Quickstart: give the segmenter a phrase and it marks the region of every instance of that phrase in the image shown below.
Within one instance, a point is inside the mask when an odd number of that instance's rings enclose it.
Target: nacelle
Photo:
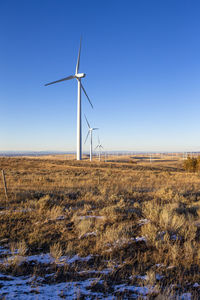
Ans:
[[[86,76],[86,74],[84,73],[79,73],[74,76],[77,78],[82,78]]]

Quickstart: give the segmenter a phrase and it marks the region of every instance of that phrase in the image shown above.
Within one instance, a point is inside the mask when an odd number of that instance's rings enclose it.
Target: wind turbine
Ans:
[[[81,113],[81,89],[82,89],[86,96],[89,102],[93,109],[93,106],[83,86],[81,82],[81,79],[85,77],[87,75],[84,73],[79,73],[80,58],[81,48],[81,42],[80,40],[80,45],[78,55],[75,73],[75,75],[71,75],[67,77],[45,84],[45,86],[64,81],[73,79],[77,79],[78,85],[77,107],[77,160],[81,160],[82,158],[82,132]]]
[[[92,128],[89,123],[86,117],[85,115],[85,118],[89,129],[86,137],[85,142],[85,144],[87,140],[89,135],[90,135],[90,161],[92,161],[92,134],[93,130],[97,130],[100,128]]]
[[[98,149],[99,149],[99,161],[101,161],[101,149],[103,149],[103,146],[101,145],[99,137],[98,138],[98,144],[95,149],[95,150]]]

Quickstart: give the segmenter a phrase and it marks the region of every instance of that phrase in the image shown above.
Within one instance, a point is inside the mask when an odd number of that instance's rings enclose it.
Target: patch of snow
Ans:
[[[136,276],[130,276],[129,279],[133,279],[134,277],[144,280],[149,280],[149,276],[147,275],[138,275]],[[161,280],[164,276],[159,274],[156,274],[156,280]]]
[[[86,233],[80,236],[79,239],[84,238],[90,236],[96,236],[97,235],[96,232],[89,232],[87,233]]]
[[[86,256],[88,257],[81,257],[77,255],[75,255],[72,257],[66,256],[62,256],[58,259],[57,260],[50,255],[52,254],[46,253],[48,254],[43,254],[27,256],[11,256],[5,259],[0,259],[0,263],[7,265],[14,260],[14,259],[19,258],[19,264],[26,261],[27,262],[35,262],[35,264],[50,264],[55,263],[59,265],[70,264],[71,264],[77,261],[82,262],[86,262],[93,258],[93,256],[91,255]]]
[[[51,277],[55,276],[55,273],[51,273],[49,274],[45,274],[45,278]]]
[[[180,236],[176,234],[172,234],[170,237],[171,240],[176,240],[174,241],[178,240],[181,240],[182,239],[181,236]]]
[[[55,263],[55,259],[49,254],[42,254],[40,255],[35,255],[27,257],[28,259],[28,261],[37,261],[39,263],[46,264]],[[81,257],[77,255],[74,255],[74,256],[70,258],[67,256],[61,256],[57,261],[57,263],[64,263],[71,264],[77,261],[89,261],[92,257],[93,256],[89,255],[86,257]]]
[[[144,225],[150,223],[150,220],[148,219],[140,219],[139,222],[140,227],[142,225]]]
[[[0,247],[0,255],[6,255],[11,253],[10,250],[1,246]]]
[[[133,241],[138,242],[144,241],[144,242],[148,241],[146,239],[146,237],[142,236],[140,237],[133,238],[127,239],[129,238],[123,238],[116,240],[113,244],[113,246],[122,246],[124,244],[128,244],[126,243],[130,244],[132,240]]]
[[[143,241],[146,242],[146,240],[147,242],[146,237],[142,236],[140,237],[136,237],[135,240],[137,242]]]
[[[27,256],[26,259],[27,262],[33,262],[33,261],[39,264],[50,264],[54,262],[55,261],[53,257],[49,254],[47,254],[49,253],[45,254],[41,253],[43,254],[35,255]]]
[[[112,250],[111,246],[112,247],[120,247],[124,245],[125,244],[130,244],[133,242],[131,241],[140,242],[142,241],[145,242],[147,241],[146,237],[142,236],[141,237],[131,238],[127,239],[129,238],[122,238],[117,240],[111,244],[112,243],[107,243],[106,245],[110,247],[110,248],[105,251],[107,252],[111,252]]]
[[[88,257],[81,257],[77,255],[75,255],[71,258],[67,259],[66,263],[67,262],[69,264],[71,264],[77,261],[86,261],[86,262],[93,258],[93,256],[91,255],[86,256]]]
[[[135,276],[138,278],[144,280],[148,280],[150,278],[146,275],[137,275],[139,276]]]
[[[54,260],[51,256],[50,254],[40,254],[40,255],[22,256],[18,255],[14,255],[10,256],[5,259],[1,259],[0,262],[1,264],[8,265],[14,260],[18,258],[18,264],[20,264],[24,262],[34,262],[38,264],[50,264],[54,262]]]
[[[44,300],[51,299],[63,299],[63,297],[67,299],[75,299],[79,298],[79,294],[86,297],[89,296],[93,298],[104,299],[103,294],[98,292],[91,292],[90,287],[96,282],[103,285],[103,280],[99,280],[96,278],[88,279],[83,281],[71,282],[67,282],[55,284],[43,284],[43,279],[39,277],[23,277],[25,276],[18,277],[8,276],[0,274],[0,283],[1,287],[0,292],[0,297],[5,297],[7,299],[33,300],[38,299]]]
[[[139,275],[135,277],[143,280],[149,280],[149,276],[147,275]],[[161,274],[156,274],[156,280],[160,280],[165,276],[159,275]]]
[[[164,278],[164,276],[159,274],[156,274],[156,280],[162,280],[160,279]]]
[[[129,286],[125,284],[119,284],[121,285],[116,285],[115,288],[115,292],[121,292],[130,291],[141,295],[145,295],[149,294],[150,289],[149,288],[144,286],[145,287],[133,286]]]
[[[113,271],[113,269],[109,268],[108,269],[100,270],[86,270],[78,272],[80,275],[83,274],[102,274],[107,275]]]
[[[189,293],[185,293],[180,296],[180,299],[183,300],[191,300],[192,298],[192,297],[191,293],[187,292]]]
[[[130,243],[130,240],[126,238],[122,238],[117,240],[112,244],[112,246],[117,247],[123,246],[125,244]]]
[[[194,286],[192,287],[199,287],[200,285],[198,283],[196,283],[192,285]]]
[[[69,297],[77,297],[76,299],[80,298],[79,297],[79,295],[90,296],[91,298],[96,297],[96,299],[103,299],[103,293],[91,292],[90,287],[95,283],[103,284],[103,280],[100,280],[96,278],[91,278],[93,279],[88,279],[83,281],[73,282],[66,283],[68,284],[68,285],[65,290],[64,292],[63,290],[62,296]]]
[[[144,241],[145,243],[147,240],[145,236],[140,236],[142,237],[131,238],[131,240],[138,242]]]

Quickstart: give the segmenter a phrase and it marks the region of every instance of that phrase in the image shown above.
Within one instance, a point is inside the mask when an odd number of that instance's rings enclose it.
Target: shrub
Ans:
[[[200,157],[196,158],[188,156],[186,160],[184,162],[183,166],[185,170],[191,172],[196,172],[199,168],[200,170]]]
[[[59,260],[59,259],[62,255],[62,248],[60,244],[61,243],[54,243],[54,244],[50,246],[50,253],[53,258],[57,261]]]

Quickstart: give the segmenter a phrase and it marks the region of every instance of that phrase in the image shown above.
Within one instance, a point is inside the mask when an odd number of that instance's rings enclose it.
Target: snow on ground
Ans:
[[[112,243],[107,243],[107,246],[111,247],[105,251],[107,252],[111,252],[113,250],[113,246],[115,248],[121,247],[125,244],[130,244],[133,242],[131,241],[140,242],[145,242],[147,241],[146,237],[142,236],[141,237],[137,237],[128,239],[129,238],[123,238],[119,239]]]
[[[130,291],[137,294],[141,295],[145,295],[144,296],[150,293],[150,288],[144,286],[142,287],[135,286],[131,286],[124,284],[119,284],[121,285],[116,285],[115,287],[115,291],[118,292]]]
[[[34,262],[38,264],[50,264],[54,263],[61,264],[71,264],[77,261],[80,262],[86,262],[93,258],[93,256],[91,255],[86,256],[88,257],[80,257],[79,255],[75,255],[72,257],[66,256],[62,256],[58,259],[56,260],[52,257],[50,253],[42,254],[44,253],[37,255],[26,256],[13,255],[15,256],[10,256],[6,258],[0,259],[0,263],[6,265],[13,261],[17,256],[20,258],[22,262]],[[0,253],[10,254],[10,252],[2,247],[0,249]]]
[[[193,284],[193,287],[199,287],[200,286],[197,282]]]
[[[145,236],[140,236],[142,237],[131,238],[131,240],[133,240],[137,242],[141,242],[142,241],[146,242],[147,240]]]
[[[148,285],[138,286],[123,284],[113,285],[113,291],[109,294],[104,294],[104,281],[102,277],[105,275],[109,275],[114,270],[111,268],[107,268],[102,270],[88,269],[90,270],[81,270],[77,273],[80,275],[84,275],[84,280],[68,282],[55,283],[49,284],[49,278],[54,278],[55,273],[47,274],[43,277],[33,275],[25,276],[13,276],[0,273],[0,298],[11,299],[29,300],[36,299],[48,300],[49,299],[75,299],[83,297],[86,299],[106,299],[110,300],[116,297],[120,294],[124,295],[124,299],[129,299],[130,294],[132,299],[140,297],[143,299],[147,299],[149,294],[156,291],[154,287]],[[18,251],[16,250],[16,255],[11,253],[9,249],[2,246],[0,246],[0,254],[2,256],[0,263],[5,266],[10,264],[17,257],[19,258],[18,263],[19,265],[25,262],[37,265],[38,264],[42,264],[49,268],[49,265],[55,263],[59,266],[64,266],[65,264],[72,265],[75,263],[84,262],[88,262],[95,257],[91,255],[84,257],[80,257],[78,254],[71,257],[67,256],[63,256],[58,259],[53,258],[50,253],[27,256],[22,256],[18,255]],[[179,296],[179,300],[191,300],[192,297],[191,293],[184,293]],[[137,242],[146,241],[145,237],[138,237],[131,239]],[[148,275],[137,276],[136,277],[145,281],[148,281]],[[156,280],[161,280],[163,276],[159,274],[156,274]],[[196,283],[192,287],[198,288],[200,284]],[[164,265],[157,264],[156,267],[164,267]],[[96,283],[100,288],[95,288]],[[92,277],[86,279],[85,276]],[[169,266],[168,268],[173,268],[173,266]],[[94,276],[99,278],[91,278]],[[116,242],[121,243],[121,240]]]
[[[107,275],[113,271],[113,269],[109,268],[102,270],[85,270],[78,272],[80,275],[85,274],[102,274]]]
[[[81,257],[77,255],[74,255],[73,257],[67,260],[67,263],[70,264],[74,263],[76,261],[86,261],[86,262],[93,258],[93,256],[91,255],[86,256],[88,257]]]
[[[150,223],[150,220],[146,219],[140,219],[138,224],[141,226],[146,224]]]
[[[77,296],[83,295],[89,298],[90,297],[101,299],[105,299],[102,293],[90,291],[90,288],[95,281],[101,284],[104,282],[102,280],[94,279],[88,279],[83,281],[71,282],[66,282],[54,284],[48,285],[50,284],[44,284],[42,283],[44,279],[40,277],[36,278],[34,277],[19,277],[7,276],[0,274],[0,287],[1,285],[0,293],[0,297],[4,296],[8,299],[18,299],[22,300],[35,299],[60,299],[67,298],[75,299],[79,297]]]
[[[52,299],[76,299],[80,297],[86,297],[83,299],[114,299],[113,297],[119,293],[126,292],[131,293],[131,298],[137,298],[142,296],[145,300],[146,296],[154,291],[154,288],[150,286],[145,286],[141,287],[137,286],[132,286],[124,284],[119,284],[114,287],[114,294],[106,295],[101,292],[97,292],[90,289],[96,284],[103,285],[104,281],[97,278],[90,278],[82,281],[66,282],[51,284],[45,284],[45,278],[37,277],[34,276],[30,277],[25,276],[17,277],[9,276],[0,274],[0,297],[4,296],[8,299],[20,299],[24,300],[41,299],[45,300]],[[181,299],[186,300],[190,300],[189,295],[190,293],[183,294]],[[48,277],[48,275],[44,277]]]
[[[150,294],[157,292],[156,287],[149,285],[138,286],[134,285],[122,284],[113,285],[113,291],[107,294],[103,293],[104,280],[99,278],[90,278],[78,281],[64,282],[48,284],[48,277],[54,277],[55,273],[47,274],[43,277],[33,275],[27,276],[13,276],[0,273],[0,298],[11,299],[29,300],[38,299],[46,300],[51,299],[76,299],[81,298],[88,299],[106,299],[110,300],[118,297],[118,295],[123,295],[123,299],[139,299],[147,299]],[[81,275],[84,274],[93,275],[91,274],[102,275],[108,275],[113,269],[105,269],[100,271],[95,270],[81,271],[77,272]],[[178,296],[178,299],[183,300],[192,300],[192,295],[188,292]],[[50,258],[45,256],[42,261],[47,262]],[[139,278],[147,280],[147,276],[136,276]],[[102,286],[102,292],[98,287],[96,290],[95,285]],[[72,262],[73,262],[80,257],[74,256]],[[198,282],[193,287],[199,287]]]
[[[0,246],[0,257],[2,255],[6,255],[7,253],[7,255],[11,253],[10,250],[4,247]]]
[[[191,300],[192,298],[192,297],[191,293],[183,293],[180,297],[179,299],[182,300]]]
[[[79,239],[84,238],[90,236],[95,236],[98,234],[95,232],[88,232],[79,236]]]
[[[147,274],[145,275],[134,275],[129,277],[129,279],[138,278],[139,279],[146,280],[146,281],[150,279],[148,275]],[[163,276],[159,274],[155,274],[155,278],[156,280],[160,280],[165,276]]]

